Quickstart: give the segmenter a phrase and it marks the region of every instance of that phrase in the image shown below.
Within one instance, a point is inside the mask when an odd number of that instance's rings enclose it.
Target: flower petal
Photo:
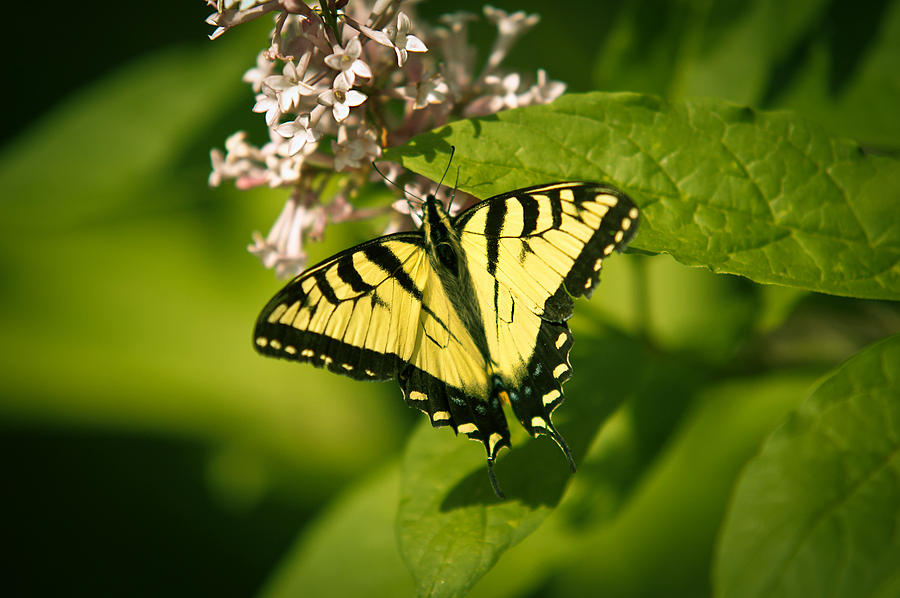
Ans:
[[[334,105],[335,101],[335,95],[333,89],[329,89],[319,94],[317,101],[321,104],[326,106],[330,106]]]
[[[368,97],[364,94],[356,90],[349,90],[346,95],[345,103],[349,106],[357,106],[363,103]]]
[[[302,128],[297,123],[292,121],[280,124],[276,129],[276,132],[280,135],[285,138],[290,138],[295,136]]]
[[[333,106],[333,114],[335,121],[340,122],[346,119],[349,115],[350,109],[348,105],[344,103],[335,103]]]
[[[406,50],[414,52],[427,52],[428,48],[427,47],[422,40],[413,35],[407,35],[406,39],[405,48]]]
[[[367,78],[371,78],[372,74],[371,70],[367,64],[363,61],[358,59],[351,65],[351,71],[360,76]]]
[[[361,26],[362,33],[377,43],[387,47],[393,47],[394,45],[390,37],[384,32],[379,30],[375,30],[365,26]]]
[[[406,61],[408,55],[406,49],[402,49],[397,47],[394,47],[397,56],[398,66],[402,67]]]

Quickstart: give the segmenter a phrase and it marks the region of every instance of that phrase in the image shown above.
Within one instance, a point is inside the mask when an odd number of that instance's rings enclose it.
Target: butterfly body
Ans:
[[[598,282],[602,261],[615,250],[623,250],[638,225],[638,210],[624,192],[596,183],[559,183],[517,190],[485,200],[452,219],[433,195],[426,198],[421,230],[384,236],[342,252],[303,272],[278,293],[261,312],[254,335],[256,348],[264,354],[311,363],[357,379],[378,380],[397,378],[407,403],[425,412],[434,427],[447,426],[485,444],[492,486],[501,494],[490,467],[500,449],[511,444],[502,402],[507,400],[520,423],[531,435],[548,434],[562,449],[574,470],[574,461],[561,435],[553,427],[550,414],[562,401],[562,384],[573,371],[567,357],[573,340],[565,322],[572,314],[574,296],[590,295]]]

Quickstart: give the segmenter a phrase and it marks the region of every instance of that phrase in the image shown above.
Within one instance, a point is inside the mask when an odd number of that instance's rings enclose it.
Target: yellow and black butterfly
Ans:
[[[425,199],[422,229],[383,236],[339,253],[298,275],[267,303],[255,324],[254,343],[262,354],[304,362],[361,380],[397,379],[408,404],[425,412],[434,427],[447,426],[482,442],[486,448],[490,481],[497,495],[503,497],[491,467],[500,448],[510,446],[508,426],[500,403],[507,400],[520,423],[532,435],[547,434],[560,446],[574,472],[574,462],[566,443],[551,423],[551,413],[563,400],[561,385],[572,372],[568,357],[573,338],[565,321],[572,315],[574,296],[590,296],[599,279],[602,261],[615,250],[623,250],[637,229],[639,212],[632,200],[620,190],[598,183],[566,182],[525,188],[494,196],[452,218],[432,194]]]

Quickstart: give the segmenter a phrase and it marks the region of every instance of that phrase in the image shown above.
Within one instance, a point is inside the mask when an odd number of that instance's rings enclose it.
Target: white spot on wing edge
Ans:
[[[624,234],[623,230],[620,230],[615,234],[614,239],[616,243],[620,243],[624,236]]]
[[[560,397],[560,392],[554,388],[554,389],[544,395],[543,401],[545,407]],[[531,424],[534,425],[534,423]]]
[[[629,217],[632,219],[637,219],[637,218],[639,214],[638,209],[634,207],[630,209],[629,213]]]
[[[604,255],[610,255],[615,248],[615,244],[608,244],[603,250]]]
[[[477,431],[477,426],[472,423],[467,423],[459,425],[457,429],[459,433],[469,434]]]
[[[490,455],[493,456],[495,451],[496,446],[502,439],[502,435],[496,432],[495,432],[490,435],[490,437],[488,442],[489,446],[488,447]]]
[[[284,351],[289,354],[292,355],[296,354],[297,352],[296,348],[294,346],[288,345],[289,346],[285,346]]]
[[[597,259],[594,264],[593,269],[595,272],[600,270],[602,266],[603,258],[597,258]]]
[[[410,399],[416,401],[427,401],[428,397],[425,393],[418,391],[412,391],[408,394]],[[368,369],[366,373],[369,373]]]
[[[258,337],[255,342],[258,346],[262,347],[266,347],[268,344],[268,339],[264,337]]]
[[[533,428],[536,427],[546,428],[547,424],[543,417],[539,416],[534,416],[531,421],[531,425]]]
[[[313,350],[309,349],[304,349],[300,354],[304,357],[311,357],[315,354]]]
[[[553,376],[558,379],[561,375],[569,370],[569,366],[564,363],[560,363],[553,371]],[[557,392],[556,390],[551,392]],[[545,397],[546,399],[546,394]]]
[[[280,342],[276,339],[274,339],[270,341],[270,346],[276,350],[280,350],[282,346]]]
[[[564,345],[567,339],[567,334],[563,331],[557,338],[555,344],[556,348],[559,349]]]
[[[352,371],[354,369],[352,365],[347,363],[343,363],[341,367],[346,370],[348,371]]]
[[[621,226],[622,230],[626,231],[631,227],[632,221],[630,218],[627,217],[622,219]]]
[[[446,411],[438,411],[431,415],[431,420],[435,422],[442,421],[449,421],[451,417],[450,413]]]

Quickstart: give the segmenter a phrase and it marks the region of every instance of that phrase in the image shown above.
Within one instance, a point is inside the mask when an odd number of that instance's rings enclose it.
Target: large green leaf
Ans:
[[[572,476],[558,448],[546,437],[525,443],[526,434],[517,426],[512,426],[514,450],[503,453],[494,470],[507,498],[501,501],[493,495],[486,472],[483,446],[454,437],[446,430],[433,430],[426,424],[417,431],[407,447],[397,519],[397,530],[401,553],[413,575],[420,596],[461,596],[489,569],[504,552],[532,532],[554,510]],[[554,420],[579,463],[588,450],[591,440],[606,417],[635,392],[635,380],[644,380],[648,373],[646,350],[640,343],[613,336],[591,342],[587,334],[577,335],[572,362],[577,373],[580,364],[601,364],[605,374],[603,388],[597,388],[596,379],[586,373],[575,375],[566,388],[567,402],[556,412]]]
[[[551,104],[508,111],[478,119],[459,121],[415,138],[406,145],[387,152],[386,157],[437,180],[446,168],[450,144],[459,148],[460,188],[482,197],[541,182],[582,179],[609,182],[630,194],[642,208],[644,222],[632,246],[649,251],[670,253],[680,262],[744,276],[759,282],[780,284],[828,293],[871,298],[900,298],[900,221],[895,216],[900,187],[900,161],[866,154],[855,143],[830,137],[820,127],[790,113],[763,113],[715,100],[671,104],[649,95],[593,93],[566,96]]]
[[[398,465],[394,465],[380,469],[333,503],[299,539],[296,545],[284,558],[261,593],[262,598],[306,598],[344,596],[408,596],[413,588],[412,579],[398,553],[393,524],[400,478]]]
[[[702,596],[709,593],[710,554],[735,479],[761,440],[781,418],[799,403],[816,376],[805,372],[776,373],[730,380],[695,389],[676,389],[678,369],[673,369],[640,393],[660,411],[683,392],[692,394],[692,402],[661,452],[641,466],[634,462],[634,450],[642,444],[642,424],[630,400],[604,424],[562,504],[539,529],[507,553],[473,590],[472,597],[531,595],[524,590],[547,584],[547,596]],[[671,360],[671,355],[659,358],[660,365]]]
[[[900,534],[896,533],[900,514],[900,427],[900,336],[893,336],[861,352],[835,371],[765,444],[759,456],[748,466],[736,488],[733,504],[722,531],[713,581],[719,597],[831,596],[840,597],[894,596],[900,586]]]

